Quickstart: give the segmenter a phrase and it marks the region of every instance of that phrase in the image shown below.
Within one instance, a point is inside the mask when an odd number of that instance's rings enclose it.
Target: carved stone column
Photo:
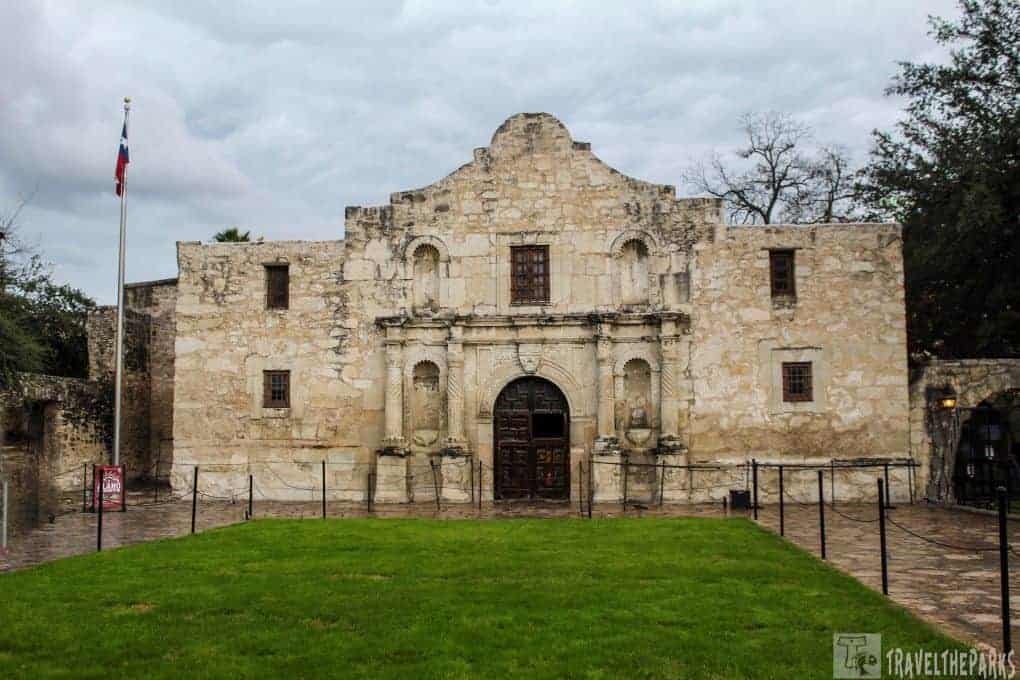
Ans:
[[[616,441],[615,430],[614,405],[614,388],[612,340],[605,324],[599,324],[596,337],[597,385],[597,425],[598,439]]]
[[[385,429],[384,448],[388,450],[397,449],[403,451],[406,447],[406,442],[403,436],[403,353],[401,340],[395,336],[394,329],[390,328],[385,343],[386,371],[385,402]]]
[[[444,454],[449,455],[467,455],[467,446],[464,434],[464,372],[463,331],[461,327],[453,326],[450,331],[447,347],[447,419],[448,434],[445,444]]]
[[[623,492],[623,466],[624,456],[616,436],[613,345],[610,323],[600,322],[596,328],[597,400],[597,437],[594,444],[592,467],[594,500],[598,502],[619,502]]]
[[[688,370],[689,352],[689,339],[683,334],[686,327],[679,318],[662,318],[660,333],[660,415],[661,429],[658,452],[661,460],[666,466],[687,464],[687,447],[685,443],[691,392]],[[688,471],[667,467],[656,472],[665,476],[660,482],[664,502],[688,501],[691,487]]]

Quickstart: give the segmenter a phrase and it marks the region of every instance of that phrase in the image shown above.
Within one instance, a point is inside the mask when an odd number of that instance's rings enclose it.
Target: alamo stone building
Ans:
[[[201,490],[217,498],[247,493],[248,473],[255,474],[258,497],[307,500],[318,496],[324,465],[331,498],[361,500],[371,491],[378,502],[419,502],[438,493],[448,501],[469,501],[480,487],[483,499],[574,499],[591,481],[596,501],[655,495],[676,503],[717,500],[747,483],[744,474],[710,466],[757,460],[794,463],[870,459],[919,461],[915,486],[924,495],[934,454],[925,386],[908,383],[900,226],[891,224],[728,226],[717,199],[677,198],[674,187],[636,180],[609,167],[549,114],[518,114],[505,121],[472,160],[431,186],[392,194],[387,206],[347,207],[343,240],[240,243],[178,243],[178,279],[129,285],[125,457],[130,467],[170,481],[176,490],[189,490],[195,465],[201,466]],[[111,312],[101,309],[91,321],[92,377],[109,376]],[[874,473],[834,477],[840,498],[874,497]],[[814,475],[792,476],[786,486],[795,497],[815,498]],[[621,465],[625,462],[706,465],[699,471]]]

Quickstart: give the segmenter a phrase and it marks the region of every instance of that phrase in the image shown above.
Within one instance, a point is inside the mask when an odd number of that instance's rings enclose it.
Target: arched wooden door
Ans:
[[[569,408],[565,397],[554,384],[541,378],[527,377],[510,382],[495,400],[494,416],[495,498],[500,499],[569,499]]]

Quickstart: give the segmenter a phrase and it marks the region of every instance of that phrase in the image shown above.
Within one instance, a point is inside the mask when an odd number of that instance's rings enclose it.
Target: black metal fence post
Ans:
[[[126,476],[126,465],[122,464],[120,467],[121,471],[121,512],[126,512],[126,506],[127,508],[126,499],[127,490],[126,485],[127,481]]]
[[[321,460],[322,490],[321,506],[322,514],[322,518],[326,519],[326,460]]]
[[[1012,651],[1009,577],[1009,565],[1008,554],[1009,548],[1007,532],[1007,516],[1009,496],[1006,488],[1001,486],[997,488],[998,502],[998,518],[1001,598],[1001,605],[1003,648],[1002,653],[1008,655]]]
[[[592,509],[594,497],[594,465],[593,458],[589,454],[588,465],[589,470],[588,479],[588,518],[592,519]]]
[[[835,508],[836,502],[836,495],[835,472],[835,463],[833,459],[830,459],[830,501],[831,507]]]
[[[100,489],[101,491],[98,504],[97,515],[97,552],[102,551],[103,511],[103,500],[104,496],[102,493],[102,485],[100,482]]]
[[[666,471],[665,460],[660,461],[659,492],[658,504],[661,509],[663,507],[664,499],[664,483]]]
[[[93,463],[92,468],[92,480],[90,492],[90,510],[94,513],[96,510],[96,491],[95,493],[96,485],[96,475],[97,465]]]
[[[482,491],[483,487],[483,463],[481,459],[479,459],[478,464],[478,496],[477,501],[478,505],[478,509],[481,510],[482,506],[482,501],[483,495]]]
[[[891,500],[891,487],[889,477],[889,465],[887,461],[883,466],[884,470],[884,492],[885,504],[887,509],[892,509]]]
[[[623,486],[621,500],[622,498],[622,509],[625,513],[627,504],[628,496],[629,468],[629,456],[624,457],[623,480]]]
[[[87,512],[88,508],[87,503],[87,493],[88,471],[88,464],[83,462],[82,494],[82,500],[83,504],[82,513]]]
[[[430,459],[430,463],[433,479],[434,493],[437,511],[441,511],[441,502],[439,486],[437,474],[437,466],[434,459]]]
[[[249,473],[249,488],[248,511],[248,520],[253,519],[253,474]]]
[[[756,521],[758,518],[758,464],[756,459],[752,459],[752,471],[753,493],[752,503],[753,507],[753,516]]]
[[[199,469],[198,465],[194,465],[193,488],[192,509],[191,524],[191,533],[195,534],[197,507],[198,481]]]
[[[784,469],[783,465],[779,465],[778,472],[779,476],[778,480],[779,490],[779,516],[780,532],[781,536],[785,536],[785,511],[784,488]]]
[[[579,507],[579,517],[584,517],[584,503],[586,492],[585,493],[584,476],[585,476],[584,469],[584,463],[580,459],[578,462],[578,484],[577,488]]]
[[[825,517],[824,506],[823,472],[820,468],[817,472],[818,488],[819,525],[820,535],[821,558],[824,560],[827,559],[826,552]]]
[[[885,519],[885,492],[882,478],[877,480],[878,490],[878,503],[881,563],[882,591],[884,595],[888,595],[887,547]]]
[[[373,512],[374,480],[374,471],[370,468],[367,473],[366,484],[366,493],[365,495],[367,511],[369,513]]]

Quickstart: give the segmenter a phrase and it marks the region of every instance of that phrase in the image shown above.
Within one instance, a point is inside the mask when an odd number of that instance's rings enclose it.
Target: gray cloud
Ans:
[[[178,2],[19,2],[0,5],[0,25],[8,27],[0,51],[5,83],[0,99],[0,206],[35,191],[23,220],[25,233],[38,240],[61,278],[108,302],[114,298],[118,208],[112,181],[123,94],[132,94],[128,277],[133,280],[174,276],[176,240],[204,239],[232,224],[272,238],[340,238],[344,206],[384,203],[391,192],[430,183],[467,161],[505,118],[518,111],[550,111],[608,162],[626,173],[672,184],[690,158],[739,143],[738,114],[772,108],[790,112],[815,127],[818,138],[842,143],[863,159],[872,128],[891,125],[901,103],[882,96],[897,61],[942,58],[926,36],[925,14],[954,15],[953,2],[711,2],[594,3],[488,2],[479,4],[419,2],[314,3]]]

